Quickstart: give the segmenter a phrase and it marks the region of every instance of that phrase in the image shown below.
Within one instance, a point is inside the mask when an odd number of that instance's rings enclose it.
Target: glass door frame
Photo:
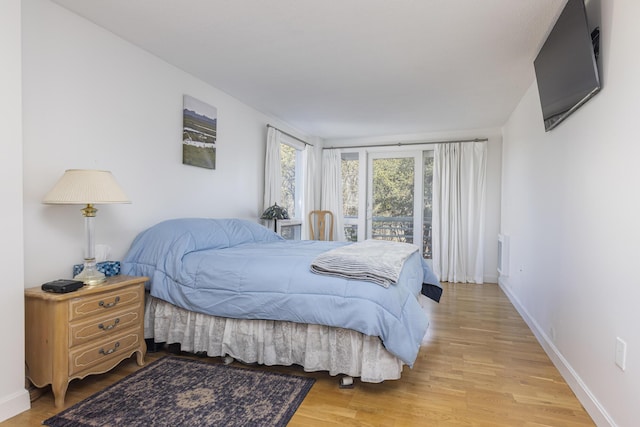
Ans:
[[[393,147],[389,149],[367,150],[367,157],[366,180],[366,207],[365,222],[366,238],[371,240],[373,232],[373,164],[375,159],[406,158],[414,158],[414,164],[413,227],[413,241],[420,249],[421,256],[423,251],[423,193],[423,149],[398,149],[398,147]]]

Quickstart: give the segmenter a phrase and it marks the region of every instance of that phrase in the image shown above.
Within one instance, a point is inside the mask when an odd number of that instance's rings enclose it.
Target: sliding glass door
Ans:
[[[421,152],[370,153],[368,161],[368,175],[367,218],[367,238],[388,240],[409,243],[420,242],[422,238],[422,210],[420,205],[423,181],[415,177],[422,177],[422,160]]]
[[[420,247],[423,257],[431,259],[431,192],[433,156],[431,150],[413,151],[395,149],[377,152],[363,150],[342,153],[342,163],[343,195],[345,233],[348,241],[360,241],[366,239],[381,239],[415,244]]]

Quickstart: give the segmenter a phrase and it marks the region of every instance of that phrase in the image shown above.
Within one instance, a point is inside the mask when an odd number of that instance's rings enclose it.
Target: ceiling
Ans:
[[[566,0],[179,0],[52,0],[264,113],[282,120],[304,135],[330,139],[470,130],[502,126],[533,81],[533,59]]]

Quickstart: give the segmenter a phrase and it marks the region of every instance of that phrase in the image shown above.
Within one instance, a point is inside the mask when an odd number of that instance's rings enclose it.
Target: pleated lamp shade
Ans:
[[[131,203],[131,202],[113,176],[110,171],[71,169],[65,172],[52,189],[46,195],[42,202],[46,204],[102,204]]]

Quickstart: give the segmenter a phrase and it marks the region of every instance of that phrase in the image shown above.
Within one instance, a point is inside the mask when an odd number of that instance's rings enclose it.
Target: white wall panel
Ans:
[[[502,190],[502,217],[501,232],[510,235],[510,276],[500,282],[535,328],[538,336],[561,368],[576,392],[599,425],[634,426],[640,418],[640,327],[638,259],[640,252],[640,198],[637,186],[640,181],[638,112],[640,108],[640,57],[636,54],[640,31],[637,21],[640,16],[640,3],[603,0],[599,4],[601,8],[601,63],[603,90],[550,133],[544,133],[536,84],[532,85],[504,128]],[[624,372],[615,363],[616,336],[627,342],[627,366]]]

